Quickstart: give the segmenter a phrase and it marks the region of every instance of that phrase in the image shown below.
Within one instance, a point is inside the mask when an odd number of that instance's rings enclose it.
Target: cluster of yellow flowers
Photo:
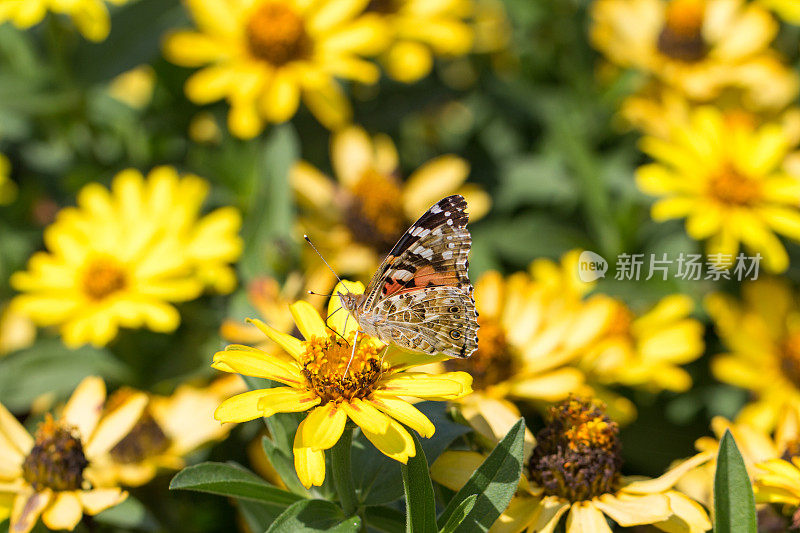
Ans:
[[[799,94],[800,78],[770,46],[780,27],[770,8],[792,21],[792,2],[747,2],[743,0],[599,0],[592,4],[591,41],[617,67],[634,70],[641,76],[640,90],[622,103],[620,115],[630,124],[645,133],[640,148],[655,161],[638,169],[636,182],[642,191],[660,199],[651,207],[654,220],[686,218],[686,232],[694,239],[707,241],[707,254],[716,256],[722,266],[731,264],[741,245],[762,256],[765,269],[779,274],[789,267],[788,254],[775,233],[800,241],[800,182],[792,156],[798,147],[797,108],[789,107]]]

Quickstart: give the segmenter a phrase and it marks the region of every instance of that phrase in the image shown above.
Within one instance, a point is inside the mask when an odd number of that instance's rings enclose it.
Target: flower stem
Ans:
[[[347,426],[336,445],[331,450],[333,481],[342,506],[345,516],[352,516],[357,511],[357,501],[352,477],[351,466],[351,448],[353,428]]]

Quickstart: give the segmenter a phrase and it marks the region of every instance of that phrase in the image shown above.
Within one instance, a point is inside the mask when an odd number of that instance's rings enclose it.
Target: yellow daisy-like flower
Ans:
[[[0,205],[4,205],[12,202],[16,198],[17,192],[17,186],[10,178],[11,167],[7,157],[0,153]]]
[[[178,470],[186,465],[185,457],[207,443],[224,439],[234,426],[230,424],[221,424],[215,420],[213,414],[220,402],[232,395],[247,390],[240,376],[230,375],[218,379],[205,387],[180,385],[171,396],[149,395],[149,402],[134,426],[109,450],[107,455],[98,463],[103,484],[118,484],[126,486],[140,486],[152,480],[161,469]],[[132,396],[139,393],[130,389],[120,389],[108,400],[107,412],[112,413]]]
[[[771,459],[757,465],[753,487],[757,503],[779,504],[783,506],[784,514],[791,516],[791,523],[787,529],[795,529],[800,527],[800,457],[794,456],[787,459]]]
[[[683,393],[693,385],[690,375],[679,366],[696,360],[704,351],[703,326],[700,322],[688,317],[694,308],[694,302],[686,295],[672,295],[664,298],[649,311],[638,317],[621,301],[609,298],[610,312],[608,316],[607,328],[599,338],[595,339],[582,355],[578,365],[592,380],[604,385],[618,384],[646,389],[655,392],[666,390]]]
[[[433,66],[434,56],[455,57],[465,55],[471,50],[474,37],[474,30],[466,19],[473,13],[475,7],[472,0],[407,0],[403,1],[387,0],[374,0],[368,3],[367,11],[379,14],[385,20],[392,35],[391,44],[382,56],[382,61],[389,76],[396,80],[407,83],[415,82],[429,74]]]
[[[466,196],[471,221],[477,220],[489,210],[490,198],[484,191],[465,182],[470,171],[467,161],[453,155],[444,155],[427,162],[410,175],[405,181],[401,181],[398,155],[394,144],[388,136],[379,133],[372,139],[362,127],[352,126],[335,133],[331,138],[330,157],[337,181],[332,180],[304,160],[296,164],[291,173],[290,179],[306,215],[301,218],[301,224],[336,270],[343,274],[370,276],[377,266],[379,259],[389,251],[408,227],[432,205],[447,195],[458,193]],[[309,250],[308,261],[320,266],[319,258]],[[322,275],[311,274],[318,279]]]
[[[658,478],[626,477],[621,474],[622,459],[620,453],[619,427],[604,412],[602,407],[587,401],[570,398],[550,408],[545,427],[537,434],[537,443],[523,473],[517,493],[491,529],[492,533],[553,532],[566,515],[566,533],[611,532],[607,518],[624,527],[651,525],[666,531],[706,531],[711,529],[711,523],[704,509],[697,503],[672,487],[683,474],[711,459],[711,453],[701,453],[679,464]],[[454,490],[461,487],[484,458],[480,453],[468,451],[448,451],[433,464],[431,471],[434,480]]]
[[[726,431],[730,431],[736,442],[751,480],[754,479],[757,469],[756,465],[762,462],[778,458],[789,459],[800,454],[800,413],[797,406],[787,406],[782,408],[773,432],[763,430],[742,422],[732,422],[720,416],[714,417],[711,422],[711,427],[714,437],[708,436],[702,437],[695,442],[695,447],[698,451],[711,453],[715,456],[708,462],[692,470],[682,477],[676,486],[683,492],[710,508],[713,507],[713,488],[716,469],[716,458],[721,440]]]
[[[99,481],[103,476],[97,465],[109,451],[133,427],[148,401],[144,393],[133,394],[113,412],[102,416],[106,393],[105,385],[99,377],[88,377],[79,384],[57,420],[48,415],[33,436],[0,404],[0,488],[0,500],[13,498],[9,529],[15,533],[28,533],[41,517],[47,528],[73,530],[84,514],[94,515],[125,500],[128,494],[115,485],[104,485]]]
[[[295,302],[290,309],[304,340],[282,333],[258,320],[250,321],[283,350],[270,353],[242,345],[231,345],[214,356],[213,367],[219,370],[270,379],[286,386],[255,390],[229,398],[218,407],[214,417],[223,422],[242,422],[282,412],[309,412],[297,429],[293,447],[295,468],[301,483],[306,487],[321,485],[325,477],[325,450],[333,447],[342,435],[348,418],[360,427],[363,434],[385,455],[402,463],[415,455],[415,446],[403,423],[427,438],[434,434],[435,428],[428,418],[404,398],[443,400],[457,399],[471,392],[472,377],[462,371],[433,375],[408,370],[431,361],[431,356],[404,352],[384,345],[376,339],[359,335],[357,344],[353,345],[358,323],[340,305],[339,292],[363,293],[364,287],[361,283],[343,282],[337,285],[329,303],[327,324],[333,329],[332,333],[317,311],[307,302]]]
[[[236,284],[235,276],[228,262],[237,259],[243,244],[237,234],[241,217],[234,208],[222,208],[198,219],[199,208],[207,193],[208,183],[195,176],[180,177],[172,167],[158,167],[145,180],[137,170],[125,170],[114,178],[111,191],[96,183],[88,185],[79,192],[77,207],[63,209],[54,223],[45,230],[44,240],[48,251],[35,253],[29,261],[28,270],[11,275],[11,285],[23,293],[12,300],[11,310],[31,317],[39,326],[59,325],[65,343],[70,346],[92,343],[97,346],[105,345],[115,337],[120,326],[133,328],[146,327],[155,331],[168,332],[176,328],[180,320],[177,310],[169,303],[190,300],[199,296],[206,284],[220,291],[231,291]]]
[[[753,400],[742,409],[736,420],[764,430],[773,428],[783,405],[800,405],[800,311],[797,306],[796,295],[783,280],[766,278],[742,284],[742,303],[725,294],[713,294],[708,296],[705,303],[708,312],[715,324],[718,335],[728,351],[718,355],[712,360],[711,369],[714,376],[721,381],[746,389],[752,393]]]
[[[725,89],[740,89],[746,106],[754,108],[781,108],[797,96],[799,79],[768,47],[778,32],[778,24],[766,9],[755,3],[741,0],[598,0],[593,3],[591,37],[594,45],[616,64],[637,69],[652,75],[696,101],[708,101],[718,96]]]
[[[239,137],[250,138],[258,134],[266,123],[284,122],[295,115],[301,99],[321,123],[332,130],[350,121],[350,105],[335,77],[373,84],[380,77],[377,66],[361,57],[377,54],[387,45],[387,28],[377,15],[360,15],[369,0],[324,0],[310,3],[297,0],[187,0],[187,5],[198,27],[198,32],[182,31],[169,36],[165,44],[165,55],[171,62],[188,67],[205,67],[188,80],[185,88],[187,96],[196,103],[203,104],[226,98],[231,107],[228,119],[229,130]]]
[[[707,239],[707,253],[720,258],[718,264],[731,265],[742,242],[751,251],[762,255],[764,268],[772,272],[783,272],[788,266],[789,260],[785,249],[775,232],[800,241],[800,179],[787,173],[782,166],[792,146],[784,128],[774,123],[756,127],[753,121],[743,120],[740,114],[727,116],[712,107],[702,107],[692,112],[688,126],[674,129],[669,139],[645,136],[640,147],[657,161],[637,169],[637,184],[643,192],[661,198],[653,205],[651,215],[657,221],[686,217],[686,232],[694,239]]]
[[[95,42],[102,41],[108,36],[110,29],[110,20],[106,3],[102,0],[73,0],[69,1],[57,0],[0,0],[0,23],[9,21],[19,28],[30,28],[43,20],[48,11],[69,16],[75,25],[84,37]],[[109,0],[112,4],[120,5],[124,4],[129,0]]]

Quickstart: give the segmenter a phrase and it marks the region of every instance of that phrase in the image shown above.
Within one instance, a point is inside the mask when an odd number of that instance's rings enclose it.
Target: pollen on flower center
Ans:
[[[110,450],[111,457],[116,461],[124,464],[137,463],[164,452],[170,445],[170,440],[156,421],[149,413],[145,412],[129,433]]]
[[[303,19],[290,7],[280,2],[267,1],[257,8],[250,18],[246,26],[246,36],[249,49],[254,56],[276,66],[280,66],[294,60],[299,60],[309,56],[313,47],[312,41],[307,33]]]
[[[760,197],[760,189],[757,182],[742,175],[733,169],[729,168],[724,168],[715,174],[709,182],[708,189],[708,193],[722,203],[735,206],[745,206],[750,205]]]
[[[352,189],[352,197],[346,213],[346,222],[355,238],[359,241],[375,247],[382,251],[388,250],[399,238],[406,224],[400,200],[401,190],[395,177],[380,173],[373,169],[367,169]]]
[[[492,385],[505,381],[513,376],[517,368],[516,362],[510,352],[505,333],[501,325],[495,320],[479,316],[477,320],[479,325],[478,334],[478,347],[471,357],[464,359],[450,359],[444,363],[447,371],[465,371],[473,375],[473,389],[478,390],[485,389]]]
[[[47,488],[57,491],[81,490],[84,482],[83,475],[84,470],[89,464],[84,454],[82,441],[73,427],[58,423],[48,414],[45,420],[39,427],[36,434],[35,444],[25,459],[22,466],[23,478],[37,491]]]
[[[311,389],[321,398],[323,403],[340,400],[364,399],[372,393],[375,385],[382,373],[379,351],[374,345],[362,341],[363,336],[359,336],[359,341],[354,351],[352,345],[354,333],[350,334],[347,342],[338,337],[313,337],[305,342],[305,350],[301,358],[303,373]]]
[[[619,427],[604,413],[604,407],[585,400],[570,398],[549,409],[547,424],[536,436],[537,443],[529,463],[531,478],[544,489],[545,494],[560,497],[573,502],[583,501],[613,491],[618,483],[622,461],[620,452]]]
[[[91,260],[83,270],[82,279],[82,287],[84,292],[90,299],[98,301],[104,299],[112,294],[125,288],[127,284],[126,274],[122,266],[114,259],[110,257],[98,257]]]
[[[702,34],[702,30],[705,13],[705,9],[701,0],[672,0],[666,8],[665,19],[665,24],[658,37],[657,47],[661,53],[673,59],[689,63],[697,62],[703,59],[708,53],[708,46]]]

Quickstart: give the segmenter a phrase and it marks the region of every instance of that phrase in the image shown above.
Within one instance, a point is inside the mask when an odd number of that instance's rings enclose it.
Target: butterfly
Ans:
[[[466,199],[459,195],[452,195],[437,202],[410,227],[391,250],[371,279],[363,294],[339,293],[342,305],[358,323],[364,334],[375,337],[385,343],[433,355],[440,354],[462,358],[468,357],[477,349],[477,313],[472,295],[473,287],[468,277],[468,258],[472,238],[466,227],[468,220]]]

